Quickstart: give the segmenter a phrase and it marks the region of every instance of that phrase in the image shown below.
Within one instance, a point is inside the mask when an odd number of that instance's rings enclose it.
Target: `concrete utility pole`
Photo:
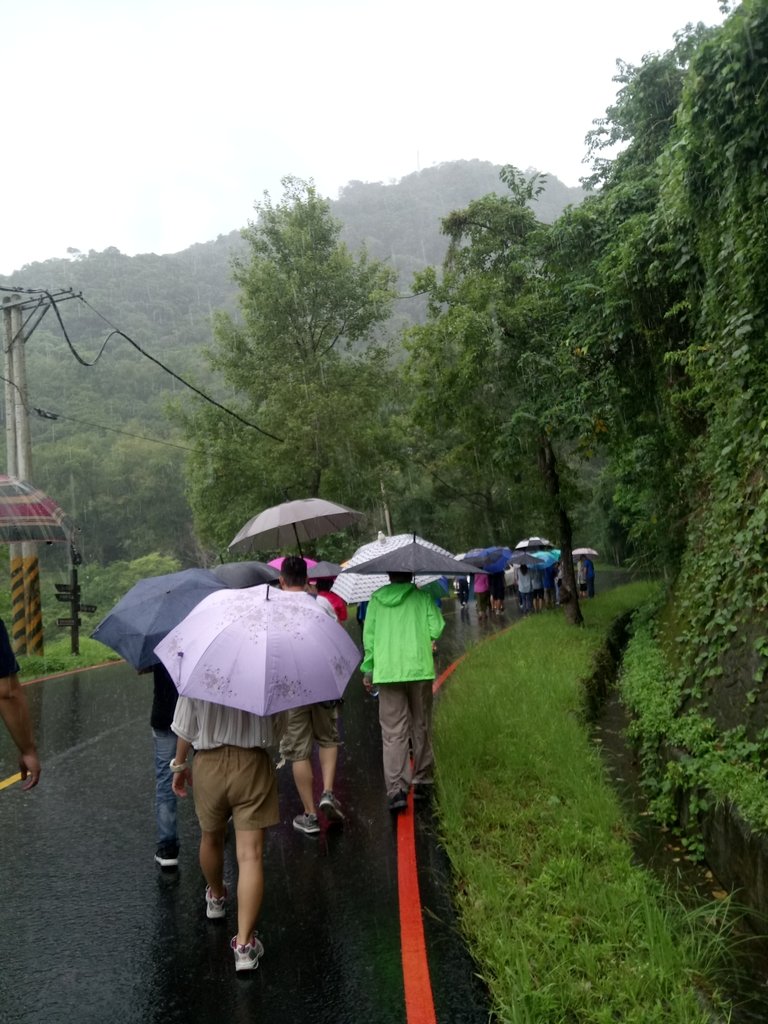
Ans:
[[[26,375],[25,342],[22,319],[23,296],[13,295],[3,298],[5,334],[5,376],[7,465],[9,474],[31,482],[32,464]],[[16,654],[42,654],[44,649],[39,570],[36,543],[31,541],[10,544],[10,563],[12,607],[11,640]]]

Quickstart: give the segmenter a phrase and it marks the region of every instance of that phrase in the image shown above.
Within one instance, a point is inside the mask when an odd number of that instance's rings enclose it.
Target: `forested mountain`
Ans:
[[[114,248],[29,265],[0,281],[0,285],[54,291],[67,288],[83,295],[58,303],[67,337],[51,311],[26,342],[30,407],[54,413],[59,419],[32,417],[34,482],[56,496],[81,526],[81,545],[86,559],[106,563],[162,550],[192,564],[204,556],[196,549],[181,469],[186,441],[165,413],[169,396],[191,405],[202,399],[119,335],[109,335],[116,328],[170,370],[226,404],[228,396],[219,381],[212,378],[202,354],[212,341],[212,316],[217,310],[237,314],[238,294],[232,275],[232,257],[245,249],[238,229],[175,254],[125,256]],[[441,219],[473,199],[500,188],[499,167],[475,160],[444,164],[415,173],[394,184],[351,182],[331,205],[333,214],[343,225],[342,238],[353,250],[365,243],[372,257],[385,259],[397,270],[400,295],[409,293],[414,272],[442,260],[447,242],[440,230]],[[551,179],[534,207],[542,220],[548,221],[585,194]],[[401,299],[386,330],[393,338],[424,314],[421,299]]]

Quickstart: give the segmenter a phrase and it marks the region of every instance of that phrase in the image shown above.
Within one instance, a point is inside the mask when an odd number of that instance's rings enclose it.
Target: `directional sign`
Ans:
[[[64,602],[70,603],[72,600],[72,594],[59,592],[54,595],[57,600]]]
[[[84,604],[80,603],[79,606],[79,611],[86,613],[92,613],[97,610],[97,606],[90,604]]]
[[[61,594],[70,594],[74,593],[76,594],[80,592],[80,587],[76,584],[74,587],[67,583],[55,583],[54,585],[57,592]]]
[[[60,627],[70,627],[82,625],[80,619],[68,618],[57,618],[57,625]]]

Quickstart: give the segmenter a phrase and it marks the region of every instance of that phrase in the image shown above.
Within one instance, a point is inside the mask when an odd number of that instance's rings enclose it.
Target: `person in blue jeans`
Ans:
[[[178,692],[165,667],[159,663],[153,666],[154,693],[150,720],[154,744],[156,785],[155,790],[156,834],[157,847],[154,860],[164,869],[178,867],[179,845],[177,831],[177,798],[172,788],[172,773],[169,764],[176,754],[177,736],[170,730],[178,697]]]

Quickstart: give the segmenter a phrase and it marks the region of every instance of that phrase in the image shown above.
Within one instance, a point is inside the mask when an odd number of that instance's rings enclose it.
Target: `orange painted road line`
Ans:
[[[440,688],[450,676],[461,662],[466,655],[462,655],[447,668],[440,676],[436,678],[433,684],[433,694],[437,693]]]
[[[408,797],[407,811],[399,815],[397,829],[398,886],[401,939],[401,951],[407,1024],[436,1024],[436,1020],[423,926],[421,902],[418,881],[415,842],[413,792]]]
[[[423,926],[422,911],[418,880],[415,841],[413,795],[412,789],[409,794],[407,811],[399,815],[397,826],[397,851],[398,887],[401,940],[401,952],[407,1024],[437,1024]],[[437,692],[467,655],[462,655],[444,670],[433,684],[433,694]]]
[[[399,815],[397,827],[397,851],[398,885],[401,943],[401,952],[407,1024],[436,1024],[436,1018],[423,925],[421,901],[418,880],[415,840],[413,791],[408,796],[407,811]],[[437,692],[463,659],[463,654],[445,670],[433,683],[433,693]]]

